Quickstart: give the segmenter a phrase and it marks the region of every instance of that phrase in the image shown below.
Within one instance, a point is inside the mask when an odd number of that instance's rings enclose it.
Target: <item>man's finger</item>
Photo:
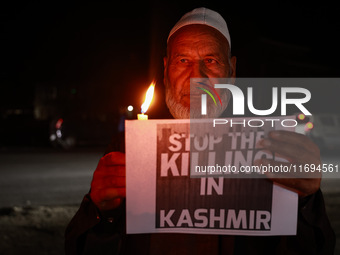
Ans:
[[[315,172],[308,172],[302,173],[298,170],[300,169],[298,165],[294,165],[289,163],[279,162],[273,160],[267,159],[261,159],[256,161],[256,165],[260,165],[267,166],[267,171],[262,172],[271,180],[285,187],[286,188],[298,193],[301,197],[315,193],[319,189],[321,180],[321,173],[317,171]],[[297,170],[295,173],[293,166],[297,166]],[[272,169],[274,171],[269,171],[268,169]],[[277,171],[274,172],[275,166]]]
[[[116,198],[118,199],[108,200],[102,201],[97,204],[97,206],[100,210],[101,211],[108,211],[118,207],[121,204],[122,200],[121,198]]]
[[[322,174],[321,171],[315,170],[318,167],[314,166],[314,171],[307,163],[306,166],[302,164],[295,164],[284,162],[277,161],[270,159],[259,159],[254,162],[254,165],[258,166],[260,171],[262,171],[262,173],[268,173],[272,174],[272,178],[301,178],[305,179],[318,178],[316,179],[321,178]]]
[[[93,180],[91,184],[91,188],[94,189],[112,188],[113,187],[117,188],[121,187],[125,187],[125,177],[111,176],[106,176],[108,177],[93,179]]]
[[[313,194],[319,189],[321,180],[320,178],[307,179],[295,178],[290,178],[292,179],[286,178],[275,178],[275,175],[269,174],[271,173],[266,173],[267,177],[273,181],[274,182],[284,186],[284,187],[298,193],[301,197],[307,196]]]
[[[124,166],[120,166],[116,165],[114,166],[105,166],[97,167],[96,171],[94,173],[94,177],[108,176],[112,175],[113,176],[117,176],[124,177],[126,174],[126,167]]]
[[[97,191],[97,193],[96,197],[100,198],[97,200],[99,201],[110,200],[118,198],[125,198],[126,196],[126,188],[105,188],[107,189],[102,189]]]
[[[101,158],[100,162],[105,166],[123,165],[125,165],[126,161],[125,160],[125,154],[120,152],[110,152]]]
[[[271,131],[269,134],[269,138],[290,144],[295,144],[301,147],[310,152],[314,152],[319,150],[315,143],[314,143],[306,136],[305,135],[293,132],[281,130],[276,130],[278,131]]]
[[[266,149],[276,153],[288,160],[300,163],[310,162],[314,163],[318,163],[320,161],[319,154],[315,152],[308,151],[296,144],[273,140],[274,139],[264,139],[261,141],[261,145]]]

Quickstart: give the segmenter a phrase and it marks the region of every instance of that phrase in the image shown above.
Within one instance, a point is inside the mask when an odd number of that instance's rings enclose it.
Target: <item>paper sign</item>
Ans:
[[[250,178],[249,175],[237,178],[235,173],[222,172],[216,175],[216,168],[228,166],[235,166],[238,170],[243,166],[251,165],[254,158],[266,156],[256,146],[256,142],[267,135],[270,130],[281,129],[278,125],[269,125],[242,130],[248,135],[241,135],[239,130],[228,127],[219,130],[208,128],[203,132],[195,132],[196,125],[211,125],[212,122],[204,120],[193,123],[188,120],[160,120],[138,121],[126,121],[126,180],[127,192],[126,196],[127,234],[140,233],[185,233],[231,235],[295,235],[297,222],[297,194],[273,184],[264,178]],[[202,163],[215,169],[213,174],[197,175],[197,164]]]

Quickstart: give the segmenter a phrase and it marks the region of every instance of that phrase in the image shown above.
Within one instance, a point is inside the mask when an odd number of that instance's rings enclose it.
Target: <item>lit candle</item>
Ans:
[[[148,120],[148,115],[147,115],[143,113],[137,115],[138,120]]]
[[[146,94],[144,102],[141,107],[141,114],[138,114],[137,116],[138,120],[146,120],[148,119],[148,115],[145,114],[149,107],[151,103],[153,96],[154,92],[155,84],[156,83],[152,82],[147,91]]]

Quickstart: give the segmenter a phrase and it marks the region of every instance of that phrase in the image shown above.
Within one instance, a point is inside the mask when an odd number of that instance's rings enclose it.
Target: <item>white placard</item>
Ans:
[[[146,233],[182,233],[236,235],[296,235],[298,198],[297,194],[273,184],[264,178],[226,178],[222,177],[214,178],[190,178],[190,170],[194,169],[192,165],[194,156],[190,154],[195,148],[189,146],[188,142],[192,146],[196,135],[191,133],[193,125],[189,120],[157,120],[139,121],[126,121],[126,190],[127,234]],[[256,155],[256,139],[262,138],[257,134],[265,130],[283,129],[276,125],[269,128],[258,128],[250,135],[244,137],[239,135],[239,139],[249,139],[245,142],[238,141],[238,146],[234,144],[232,148],[233,154],[223,151],[222,155],[243,156],[248,160],[252,161]],[[229,128],[223,136],[223,140],[211,135],[209,139],[215,139],[215,144],[210,143],[208,158],[212,163],[212,155],[221,150],[217,145],[231,139],[237,131]],[[237,160],[233,158],[231,162],[240,165],[244,160]],[[196,141],[196,148],[200,143],[203,147],[205,139]],[[240,148],[246,144],[248,148]],[[215,132],[213,130],[203,132]],[[255,139],[253,143],[250,138]]]

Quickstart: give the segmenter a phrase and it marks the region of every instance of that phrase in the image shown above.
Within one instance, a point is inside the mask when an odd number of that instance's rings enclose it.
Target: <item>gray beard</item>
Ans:
[[[167,84],[166,87],[166,103],[172,116],[177,119],[193,119],[214,118],[218,118],[223,113],[226,108],[228,104],[228,97],[225,93],[222,97],[223,106],[217,106],[217,107],[211,103],[209,104],[208,102],[208,110],[207,115],[201,115],[201,103],[196,100],[195,102],[191,102],[191,107],[186,107],[181,104],[181,103],[176,101],[173,96],[171,90]]]
[[[190,108],[186,107],[185,107],[180,103],[176,102],[168,88],[166,90],[166,103],[172,116],[177,119],[189,119],[190,117]]]

